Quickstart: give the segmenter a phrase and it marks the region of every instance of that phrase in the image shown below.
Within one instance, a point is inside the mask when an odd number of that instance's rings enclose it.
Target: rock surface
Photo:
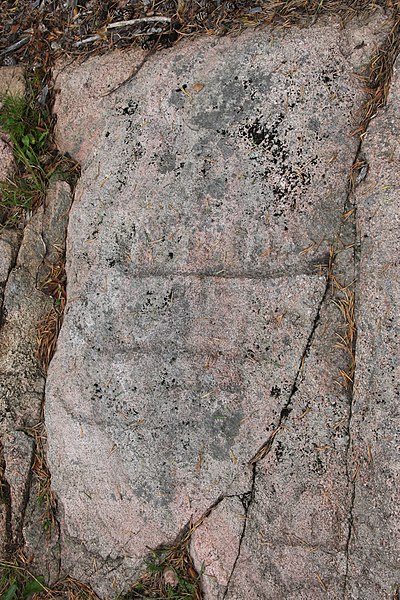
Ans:
[[[33,441],[26,431],[39,422],[45,382],[36,359],[37,324],[51,307],[51,301],[36,286],[36,274],[43,258],[43,245],[40,238],[42,210],[40,210],[25,228],[23,239],[15,263],[10,270],[5,286],[0,335],[0,413],[1,417],[0,430],[3,458],[5,462],[4,478],[9,489],[9,503],[10,517],[8,547],[20,545],[22,538],[22,528],[25,508],[29,495],[30,475],[33,453]]]
[[[397,61],[387,106],[370,125],[363,149],[369,168],[367,176],[358,189],[357,200],[357,221],[360,244],[360,266],[358,292],[358,310],[357,365],[350,427],[351,449],[351,472],[354,479],[352,493],[352,533],[349,546],[348,591],[349,598],[392,598],[399,593],[400,571],[400,480],[399,457],[400,435],[399,396],[400,369],[399,352],[400,275],[399,270],[400,206],[399,189],[400,129],[398,117],[400,109],[400,60]]]
[[[356,440],[353,396],[338,381],[349,360],[336,341],[346,328],[325,277],[332,247],[341,254],[337,262],[344,285],[353,281],[357,265],[352,248],[356,239],[354,215],[343,222],[342,213],[349,208],[349,175],[359,144],[350,134],[364,99],[358,76],[385,32],[385,19],[377,15],[367,23],[354,21],[344,30],[333,20],[305,29],[249,31],[236,37],[198,39],[161,52],[147,61],[133,80],[123,83],[144,55],[140,51],[96,57],[79,66],[60,65],[56,78],[60,91],[56,104],[59,146],[83,164],[70,217],[67,254],[68,304],[56,355],[51,365],[46,388],[46,418],[52,479],[61,512],[63,569],[107,596],[131,584],[142,570],[149,547],[172,543],[190,520],[197,520],[218,500],[217,505],[192,536],[191,551],[199,571],[204,565],[203,584],[206,598],[359,598],[356,586],[368,579],[363,598],[376,598],[375,578],[360,570],[378,522],[372,521],[358,554],[348,540],[357,514],[366,512],[354,492],[350,451]],[[394,579],[382,566],[381,591]],[[388,547],[383,564],[389,565],[393,550]],[[366,314],[365,332],[373,314]]]
[[[52,301],[40,288],[42,277],[48,274],[50,267],[63,252],[64,241],[71,195],[69,187],[64,181],[51,184],[45,205],[38,210],[25,227],[24,232],[3,230],[0,235],[0,248],[5,250],[0,256],[0,288],[3,292],[1,311],[0,338],[0,472],[4,501],[0,506],[0,557],[5,558],[13,549],[27,547],[31,566],[50,580],[58,575],[59,557],[54,561],[53,540],[44,534],[42,518],[43,509],[37,504],[37,486],[32,466],[36,449],[32,428],[37,427],[42,418],[45,378],[36,358],[38,329],[40,322],[52,308]],[[35,546],[32,540],[41,540]]]

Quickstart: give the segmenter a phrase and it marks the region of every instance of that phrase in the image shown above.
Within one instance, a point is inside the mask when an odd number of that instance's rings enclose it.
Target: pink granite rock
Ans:
[[[52,479],[61,512],[63,570],[91,584],[104,596],[129,586],[143,569],[149,547],[172,543],[189,521],[198,519],[220,498],[220,502],[194,534],[191,548],[198,568],[205,564],[203,580],[206,598],[342,598],[345,585],[351,490],[347,466],[350,399],[337,380],[347,358],[335,345],[343,324],[324,275],[331,243],[354,241],[354,230],[343,234],[342,215],[348,202],[349,174],[359,143],[350,135],[363,100],[358,75],[385,31],[386,19],[379,15],[364,23],[353,21],[346,30],[333,20],[305,29],[248,31],[240,36],[191,40],[151,57],[133,79],[117,88],[143,58],[142,52],[116,53],[58,69],[57,81],[60,91],[56,105],[59,144],[83,165],[70,217],[67,254],[68,302],[57,351],[50,368],[46,391],[46,418]],[[251,460],[280,424],[279,436],[267,458],[253,467]]]
[[[399,263],[400,209],[399,188],[400,128],[398,118],[400,107],[400,64],[397,60],[387,106],[370,125],[363,147],[365,160],[369,166],[368,173],[357,192],[357,219],[360,259],[358,293],[358,310],[357,365],[350,425],[351,453],[349,457],[349,472],[352,478],[351,531],[349,550],[347,597],[352,599],[395,598],[400,592],[400,476],[399,461],[400,431],[399,404],[400,360],[399,343],[400,280]]]

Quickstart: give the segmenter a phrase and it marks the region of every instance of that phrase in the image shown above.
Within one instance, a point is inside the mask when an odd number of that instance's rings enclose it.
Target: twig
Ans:
[[[19,40],[19,41],[13,44],[0,52],[0,56],[7,54],[13,51],[18,49],[24,45],[29,41],[30,37],[29,36]]]
[[[145,23],[156,23],[161,22],[170,23],[172,18],[163,16],[159,16],[157,17],[147,17],[128,20],[124,21],[120,21],[109,24],[106,28],[107,30]]]
[[[95,41],[101,38],[101,36],[97,34],[95,35],[94,35],[79,41],[74,44],[75,47],[79,47],[79,46],[87,44],[93,41]]]
[[[106,31],[130,26],[135,25],[150,23],[170,23],[172,18],[168,17],[158,16],[160,17],[150,17],[133,19],[124,21],[120,21],[112,23],[106,26]],[[102,38],[102,35],[96,34],[89,37],[79,41],[74,44],[75,48],[98,40]],[[152,28],[152,29],[131,34],[130,35],[134,37],[148,36],[154,34],[161,33],[163,29],[157,28]]]
[[[131,37],[135,37],[148,36],[154,34],[161,33],[163,29],[157,28],[153,28],[144,32],[131,33],[129,34]],[[86,38],[75,43],[75,47],[79,47],[79,46],[87,44],[93,41],[97,41],[103,37],[97,34],[96,35]]]

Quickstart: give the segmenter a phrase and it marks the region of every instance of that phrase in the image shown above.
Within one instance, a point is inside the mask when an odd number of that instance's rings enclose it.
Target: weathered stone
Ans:
[[[362,146],[369,168],[367,176],[357,191],[357,219],[360,244],[360,270],[358,284],[358,331],[356,359],[357,363],[351,419],[351,452],[348,470],[354,480],[351,532],[348,570],[347,597],[353,599],[395,598],[399,592],[400,572],[400,519],[399,444],[400,440],[399,399],[400,366],[399,347],[400,276],[399,271],[400,204],[399,193],[400,126],[398,118],[400,107],[400,63],[398,59],[396,66],[387,106],[371,124]]]
[[[21,534],[25,513],[26,506],[28,501],[31,478],[31,469],[34,445],[33,440],[21,431],[14,431],[6,433],[3,437],[3,453],[6,465],[4,476],[8,483],[12,505],[11,520],[11,529],[14,535],[12,542],[15,545],[19,545],[23,539],[17,539]]]
[[[0,137],[0,181],[5,181],[9,177],[12,172],[14,165],[14,160],[12,150],[7,141]]]
[[[354,21],[346,30],[334,21],[283,32],[251,31],[234,38],[193,40],[149,58],[131,82],[106,95],[129,75],[142,58],[142,52],[117,53],[92,59],[79,67],[62,66],[56,79],[61,90],[56,105],[59,144],[82,163],[82,176],[77,188],[68,230],[68,302],[57,351],[47,381],[46,414],[53,485],[59,499],[63,540],[63,570],[88,582],[105,595],[128,585],[142,569],[148,548],[172,542],[189,520],[197,520],[219,497],[225,498],[196,531],[192,546],[198,567],[204,561],[215,579],[205,584],[207,598],[278,598],[320,598],[328,588],[332,598],[342,596],[346,566],[346,537],[351,500],[346,466],[348,439],[341,428],[349,419],[349,398],[336,381],[345,356],[335,345],[335,329],[342,330],[338,309],[326,303],[330,293],[321,270],[329,261],[329,246],[339,235],[348,192],[348,177],[359,143],[350,134],[364,96],[354,71],[361,71],[386,25],[382,17],[364,24]],[[256,468],[255,482],[250,461],[284,416],[285,424],[272,454]],[[231,549],[214,533],[231,520]],[[238,508],[247,530],[233,516]]]
[[[0,234],[0,324],[1,326],[4,291],[9,274],[15,263],[16,257],[18,251],[21,235],[19,231],[3,230]]]
[[[21,233],[17,231],[9,231],[5,230],[0,232],[0,328],[3,318],[3,306],[4,292],[10,272],[15,264],[21,237]],[[0,556],[6,556],[7,547],[10,542],[11,520],[11,513],[9,503],[9,489],[4,477],[6,466],[3,454],[3,441],[0,437],[0,479],[1,489],[0,516]],[[1,109],[1,96],[10,93],[24,94],[23,72],[22,68],[12,69],[1,67],[0,72],[0,111]],[[13,152],[4,134],[0,131],[0,181],[3,181],[12,174],[14,166]],[[0,225],[3,220],[3,210],[0,206]],[[0,423],[5,416],[0,408]]]
[[[198,572],[202,573],[202,586],[206,598],[222,598],[227,587],[238,556],[243,528],[246,518],[243,502],[238,497],[226,498],[212,511],[210,515],[192,535],[191,544],[191,552]]]
[[[8,276],[3,305],[3,323],[0,331],[1,393],[1,416],[14,421],[14,427],[34,426],[39,418],[40,404],[43,391],[44,381],[35,358],[37,326],[45,311],[50,308],[49,299],[36,289],[36,274],[43,258],[43,244],[41,240],[42,208],[40,209],[25,228],[23,240],[18,255],[15,267]]]
[[[43,219],[43,240],[46,250],[44,261],[39,270],[39,281],[43,281],[49,274],[53,266],[58,264],[64,259],[65,253],[65,243],[69,216],[72,200],[71,188],[67,182],[63,181],[50,182],[45,201],[45,207]]]
[[[0,553],[24,544],[24,527],[29,538],[29,551],[33,554],[44,527],[41,522],[34,523],[32,518],[36,489],[31,489],[34,442],[29,429],[41,422],[45,380],[36,358],[38,325],[52,306],[52,300],[40,290],[40,275],[45,264],[48,272],[51,260],[59,258],[64,246],[63,236],[66,226],[71,195],[68,185],[60,182],[51,186],[46,202],[34,215],[24,229],[21,245],[17,250],[21,232],[3,231],[0,240],[0,247],[5,249],[0,261],[1,269],[0,289],[4,292],[0,333],[0,458],[3,464],[2,481],[7,492],[6,502],[1,508],[3,512]],[[46,545],[42,539],[41,546],[42,559],[54,543]],[[54,574],[54,568],[50,565],[46,572]],[[26,522],[28,506],[30,519]]]
[[[41,230],[41,209],[32,219],[25,229],[24,236],[15,266],[8,276],[4,296],[0,337],[0,435],[2,442],[2,452],[5,465],[4,477],[9,490],[9,509],[10,513],[8,539],[8,545],[21,542],[21,530],[23,522],[23,515],[29,495],[30,471],[32,460],[32,442],[21,430],[36,425],[40,418],[41,406],[45,382],[35,357],[38,322],[50,308],[49,299],[36,289],[36,273],[43,255],[43,246],[40,240]],[[8,509],[4,504],[3,511]]]
[[[58,524],[49,522],[46,504],[47,499],[45,497],[39,498],[40,485],[36,475],[32,473],[31,491],[25,511],[22,532],[24,543],[24,550],[26,555],[32,563],[36,573],[44,577],[45,581],[51,584],[59,579],[60,571],[60,544]]]
[[[20,235],[18,231],[5,230],[0,233],[0,287],[5,285],[10,271],[15,262],[16,255],[18,250]]]
[[[24,66],[11,66],[9,67],[0,67],[0,109],[2,105],[1,102],[1,97],[5,95],[23,96],[25,92]]]

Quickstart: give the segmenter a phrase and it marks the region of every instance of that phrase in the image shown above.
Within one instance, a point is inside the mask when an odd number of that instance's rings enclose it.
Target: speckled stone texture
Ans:
[[[400,432],[399,398],[400,394],[400,354],[399,350],[400,330],[400,275],[399,271],[400,207],[399,189],[400,129],[399,119],[400,101],[400,63],[397,59],[387,106],[370,125],[363,147],[365,158],[369,165],[368,175],[357,192],[357,220],[360,243],[360,269],[358,291],[358,319],[357,364],[351,425],[351,470],[354,480],[351,515],[353,526],[349,549],[348,597],[352,599],[394,598],[400,591],[400,462],[399,458]]]
[[[42,276],[48,275],[51,265],[62,255],[71,194],[68,184],[64,182],[52,182],[45,202],[32,217],[23,230],[3,230],[0,235],[0,300],[0,475],[3,495],[0,507],[0,559],[7,559],[15,548],[23,548],[30,560],[30,567],[50,581],[54,581],[58,576],[59,552],[56,530],[51,537],[44,531],[43,523],[44,506],[40,506],[37,499],[37,481],[32,469],[35,446],[31,430],[40,423],[45,384],[45,377],[39,365],[36,354],[39,323],[52,308],[53,302],[41,289]]]
[[[246,31],[238,37],[193,39],[149,58],[133,80],[114,90],[143,58],[143,52],[117,53],[92,59],[81,65],[60,65],[56,75],[59,146],[83,164],[70,217],[67,252],[68,302],[57,351],[51,365],[46,387],[46,420],[53,485],[60,505],[63,570],[91,584],[105,596],[130,585],[144,568],[149,547],[172,543],[188,522],[199,518],[219,499],[219,503],[192,536],[191,552],[202,576],[206,599],[343,598],[346,582],[352,486],[348,473],[351,397],[339,384],[339,369],[346,367],[346,357],[336,345],[343,324],[325,277],[330,245],[354,242],[354,231],[343,241],[342,214],[347,205],[350,168],[356,156],[359,141],[350,135],[364,98],[358,76],[385,32],[386,20],[378,14],[367,23],[354,20],[345,30],[335,21],[320,22],[308,29]],[[269,455],[254,467],[249,462],[280,423],[279,434]],[[353,251],[349,250],[350,279],[354,278]]]

